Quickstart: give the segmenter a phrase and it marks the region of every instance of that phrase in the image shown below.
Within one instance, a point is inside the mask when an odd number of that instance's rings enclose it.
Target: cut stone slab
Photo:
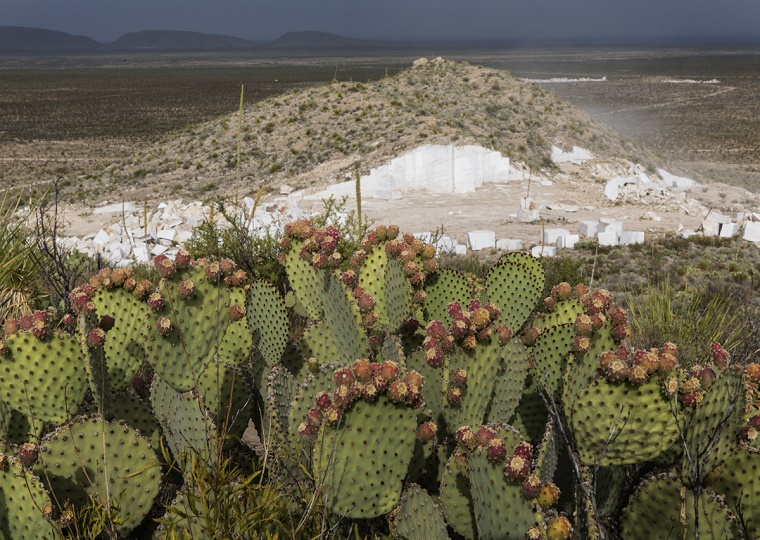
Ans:
[[[616,230],[605,231],[599,232],[597,236],[598,240],[599,246],[616,246],[618,243],[618,236]]]
[[[516,239],[499,239],[496,243],[496,248],[501,250],[514,251],[522,250],[523,244],[522,240]]]
[[[436,248],[439,253],[450,253],[454,252],[457,246],[457,242],[450,237],[446,236],[441,236],[435,244]]]
[[[645,233],[638,231],[623,231],[620,238],[620,244],[625,245],[631,245],[636,244],[643,243],[645,239]]]
[[[731,219],[728,215],[724,215],[714,211],[710,211],[706,217],[707,220],[721,224],[726,224],[731,223]]]
[[[743,239],[754,242],[760,242],[760,222],[749,222],[748,220],[745,224]]]
[[[488,230],[479,230],[475,231],[471,231],[467,233],[467,242],[470,249],[474,251],[477,251],[488,248],[494,248],[496,243],[495,232]]]
[[[623,222],[617,221],[610,221],[604,225],[604,231],[608,232],[613,230],[619,239],[623,231]]]
[[[465,245],[461,244],[457,244],[454,249],[454,253],[457,255],[466,255],[467,253],[467,248]]]
[[[544,244],[556,244],[559,237],[562,237],[570,234],[569,230],[561,228],[553,228],[544,230],[543,241]]]
[[[559,248],[573,249],[575,245],[579,240],[581,236],[577,235],[568,234],[558,237],[556,243],[556,247]]]
[[[529,210],[531,209],[520,208],[517,215],[519,221],[521,222],[528,223],[537,221],[541,218],[538,210]]]
[[[556,257],[556,246],[546,246],[538,245],[531,248],[531,255],[536,258],[545,257]]]
[[[598,221],[580,221],[580,235],[587,237],[595,237],[599,230],[599,225],[600,225]]]
[[[100,229],[93,239],[94,244],[102,247],[107,245],[110,241],[108,233],[102,229]]]
[[[136,262],[142,263],[149,262],[150,258],[147,247],[145,246],[139,246],[134,248],[133,255]]]
[[[704,220],[702,223],[703,235],[709,237],[718,236],[720,232],[720,223],[709,220]]]
[[[662,179],[666,186],[673,188],[679,188],[686,189],[694,187],[698,185],[694,180],[687,178],[674,175],[669,173],[663,169],[658,169],[658,173]]]
[[[161,254],[166,252],[169,248],[166,246],[160,245],[155,245],[151,250],[151,254],[154,256],[162,255]]]
[[[555,163],[559,164],[568,162],[577,164],[581,164],[593,158],[593,154],[589,150],[576,146],[574,146],[572,150],[568,152],[563,151],[560,147],[552,146],[551,160]]]
[[[740,226],[736,223],[730,222],[731,223],[721,224],[719,236],[725,238],[730,238],[736,235]]]

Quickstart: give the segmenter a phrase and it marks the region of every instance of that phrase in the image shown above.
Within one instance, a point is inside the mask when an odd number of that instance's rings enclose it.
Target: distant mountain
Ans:
[[[139,51],[152,50],[194,51],[247,50],[261,48],[265,45],[256,42],[231,36],[182,31],[150,30],[128,33],[109,45],[106,50],[115,51]]]
[[[11,26],[0,26],[0,53],[5,52],[66,52],[93,51],[102,49],[103,45],[88,37],[71,35],[67,33],[51,30],[35,28]]]
[[[334,49],[361,48],[385,46],[390,44],[383,41],[358,39],[330,33],[311,31],[299,31],[297,32],[289,32],[281,36],[268,44],[268,48],[293,49]]]

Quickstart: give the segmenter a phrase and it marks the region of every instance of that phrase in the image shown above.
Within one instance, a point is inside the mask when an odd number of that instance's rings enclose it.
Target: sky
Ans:
[[[0,0],[0,26],[25,26],[51,29],[90,37],[106,44],[126,33],[148,29],[194,31],[229,35],[266,42],[290,31],[311,30],[335,33],[359,38],[405,40],[523,40],[640,41],[681,40],[694,42],[738,39],[760,41],[760,0],[373,0]]]

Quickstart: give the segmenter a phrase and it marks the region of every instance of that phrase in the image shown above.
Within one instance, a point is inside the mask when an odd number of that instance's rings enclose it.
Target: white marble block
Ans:
[[[645,233],[640,231],[623,231],[620,238],[620,243],[623,245],[631,245],[636,244],[643,243],[645,238]]]
[[[469,248],[474,251],[477,251],[488,248],[494,248],[496,243],[495,232],[488,230],[479,230],[475,231],[471,231],[467,233],[468,243]]]
[[[531,252],[532,256],[537,258],[542,257],[556,257],[556,246],[547,246],[537,245],[532,247]]]
[[[594,237],[597,235],[599,228],[599,221],[580,221],[580,235],[586,237]]]
[[[618,243],[618,238],[617,234],[615,230],[611,230],[607,231],[599,232],[597,236],[598,240],[599,246],[616,246]]]

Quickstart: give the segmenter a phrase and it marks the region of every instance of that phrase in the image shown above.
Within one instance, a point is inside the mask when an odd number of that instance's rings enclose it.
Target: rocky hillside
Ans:
[[[35,28],[11,26],[0,26],[0,52],[70,52],[93,51],[102,49],[102,45],[89,37],[72,35],[67,33],[51,30]]]
[[[273,190],[284,183],[297,188],[330,184],[352,178],[358,168],[364,172],[422,144],[476,144],[499,151],[513,159],[534,168],[550,167],[551,144],[567,148],[577,145],[590,149],[599,156],[626,158],[649,165],[651,157],[584,113],[536,85],[516,80],[508,72],[438,59],[431,61],[417,61],[412,68],[374,83],[333,82],[260,102],[244,110],[240,131],[236,112],[214,121],[191,127],[119,165],[110,166],[99,178],[101,194],[129,198],[179,194],[201,197],[224,193],[254,194],[263,186]],[[240,141],[240,163],[238,168],[238,141]]]
[[[268,48],[281,49],[334,49],[357,48],[389,46],[386,42],[374,40],[366,40],[353,38],[335,34],[315,31],[299,31],[295,32],[289,32],[281,36],[268,44]]]
[[[208,51],[231,50],[247,50],[260,48],[264,45],[255,42],[231,36],[182,31],[147,30],[139,32],[133,32],[126,34],[108,46],[107,49],[113,51]]]

